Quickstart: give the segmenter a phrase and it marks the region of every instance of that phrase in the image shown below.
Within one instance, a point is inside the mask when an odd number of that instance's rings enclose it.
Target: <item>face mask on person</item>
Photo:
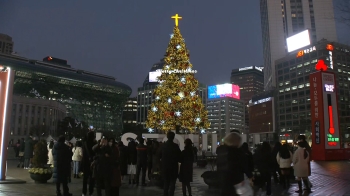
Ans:
[[[114,144],[111,142],[109,142],[109,146],[112,146]]]

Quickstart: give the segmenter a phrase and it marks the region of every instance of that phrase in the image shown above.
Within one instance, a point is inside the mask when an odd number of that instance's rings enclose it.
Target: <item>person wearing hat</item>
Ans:
[[[192,147],[192,141],[188,138],[183,142],[185,143],[185,147],[183,151],[181,153],[180,163],[181,162],[179,177],[180,182],[182,182],[182,187],[183,195],[186,196],[186,187],[190,196],[192,196],[191,191],[190,181],[191,183],[193,180],[193,167],[194,157]]]

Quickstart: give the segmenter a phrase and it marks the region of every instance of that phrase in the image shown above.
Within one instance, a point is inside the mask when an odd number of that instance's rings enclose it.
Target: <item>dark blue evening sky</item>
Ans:
[[[194,67],[199,72],[196,76],[202,84],[212,84],[229,82],[231,70],[235,68],[255,65],[259,66],[263,63],[259,5],[259,0],[236,1],[230,0],[215,1],[211,0],[162,0],[131,0],[97,1],[88,0],[82,1],[41,1],[37,0],[21,1],[0,0],[0,32],[12,36],[15,43],[14,50],[22,56],[39,60],[48,55],[68,60],[69,64],[75,68],[87,70],[116,77],[118,81],[122,82],[132,87],[134,96],[141,85],[152,65],[160,60],[165,52],[173,29],[174,23],[170,17],[177,13],[183,17],[179,26],[191,55],[191,61]],[[337,25],[339,41],[346,44],[350,44],[349,29],[342,25]]]

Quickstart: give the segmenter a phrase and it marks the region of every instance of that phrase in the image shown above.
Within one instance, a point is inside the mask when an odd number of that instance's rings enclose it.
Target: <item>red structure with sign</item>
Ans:
[[[334,73],[324,71],[328,68],[325,68],[324,60],[320,60],[316,67],[320,71],[310,74],[310,96],[311,106],[312,128],[312,160],[344,160],[350,158],[350,149],[341,149],[341,143],[337,100],[337,91]]]

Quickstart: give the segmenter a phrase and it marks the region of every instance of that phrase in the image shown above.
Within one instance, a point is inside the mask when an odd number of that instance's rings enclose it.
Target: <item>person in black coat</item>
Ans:
[[[164,183],[164,196],[174,196],[175,188],[176,181],[178,177],[178,164],[180,160],[181,154],[181,152],[179,146],[173,142],[173,141],[175,137],[175,133],[170,131],[166,134],[168,139],[163,146],[161,156],[162,172]]]
[[[254,164],[253,155],[249,149],[249,147],[248,143],[244,142],[241,147],[242,150],[245,154],[247,159],[245,160],[247,160],[247,164],[249,168],[249,169],[252,173],[254,170]]]
[[[127,175],[127,164],[128,154],[128,150],[126,146],[124,146],[123,142],[119,142],[118,145],[120,155],[119,158],[119,163],[120,169],[122,180],[123,180],[125,175]]]
[[[97,144],[97,142],[95,140],[95,134],[93,131],[89,131],[87,134],[86,141],[85,140],[82,147],[83,151],[82,167],[83,171],[83,187],[82,191],[83,195],[87,195],[87,186],[89,183],[89,195],[92,195],[94,191],[95,179],[94,181],[93,173],[91,169],[91,165],[93,161],[95,156],[95,152],[92,150],[93,146]]]
[[[107,196],[111,196],[112,181],[112,175],[111,175],[113,171],[112,163],[112,150],[111,146],[108,145],[108,139],[106,138],[102,138],[99,144],[96,144],[93,148],[96,154],[94,162],[95,172],[96,186],[97,194],[98,196],[102,196],[102,189],[105,189],[105,195]]]
[[[68,182],[68,178],[70,174],[71,165],[70,164],[72,155],[72,151],[68,149],[70,148],[65,144],[65,138],[64,136],[60,136],[57,143],[55,144],[52,152],[54,160],[54,175],[56,178],[56,190],[57,196],[62,196],[60,189],[60,185],[62,184],[63,188],[63,196],[71,196],[73,195],[69,193]]]
[[[129,183],[130,185],[132,181],[133,184],[136,184],[135,177],[136,172],[137,154],[136,145],[135,141],[130,141],[128,145],[128,169],[129,179]]]
[[[148,159],[147,156],[148,152],[147,150],[147,146],[144,145],[144,139],[142,138],[138,141],[140,142],[138,146],[136,147],[137,153],[137,164],[136,181],[136,185],[139,185],[139,178],[141,170],[142,170],[142,186],[146,186],[145,180],[146,176],[147,164]]]
[[[181,163],[179,177],[180,182],[182,182],[182,187],[183,195],[186,196],[186,187],[187,187],[189,195],[190,196],[192,196],[191,191],[190,181],[191,183],[193,180],[193,170],[194,154],[192,146],[192,141],[188,138],[187,138],[184,143],[185,143],[185,147],[183,151],[181,153]]]
[[[152,164],[153,158],[152,159],[153,153],[153,144],[152,140],[147,140],[147,168],[148,172],[147,175],[149,180],[151,180],[152,171],[152,167],[153,163]]]
[[[19,164],[16,166],[19,168],[23,168],[24,166],[24,156],[25,146],[25,142],[24,138],[21,138],[20,142],[19,153]]]
[[[33,157],[34,145],[35,143],[31,134],[26,138],[25,144],[24,155],[24,169],[29,169],[29,168],[31,165],[31,160]]]
[[[272,160],[273,157],[272,156],[270,144],[267,142],[263,142],[262,146],[259,149],[254,155],[254,161],[257,168],[261,175],[264,185],[266,185],[266,195],[271,195],[271,170],[273,170],[274,166]],[[275,159],[277,158],[275,157],[274,157]]]
[[[247,158],[244,152],[239,147],[242,140],[240,134],[232,132],[224,138],[224,144],[217,148],[217,170],[219,174],[220,178],[221,190],[221,196],[237,196],[236,190],[234,186],[239,184],[244,181],[244,174],[250,179],[250,183],[252,184],[253,176],[252,172],[251,172],[247,163]]]
[[[280,151],[281,147],[282,146],[280,142],[276,142],[271,154],[272,158],[271,165],[272,163],[272,172],[274,180],[275,183],[279,183],[281,180],[281,182],[285,181],[282,179],[278,179],[281,178],[282,178],[282,176],[280,168],[276,158],[279,151]],[[277,175],[278,173],[278,177]]]

